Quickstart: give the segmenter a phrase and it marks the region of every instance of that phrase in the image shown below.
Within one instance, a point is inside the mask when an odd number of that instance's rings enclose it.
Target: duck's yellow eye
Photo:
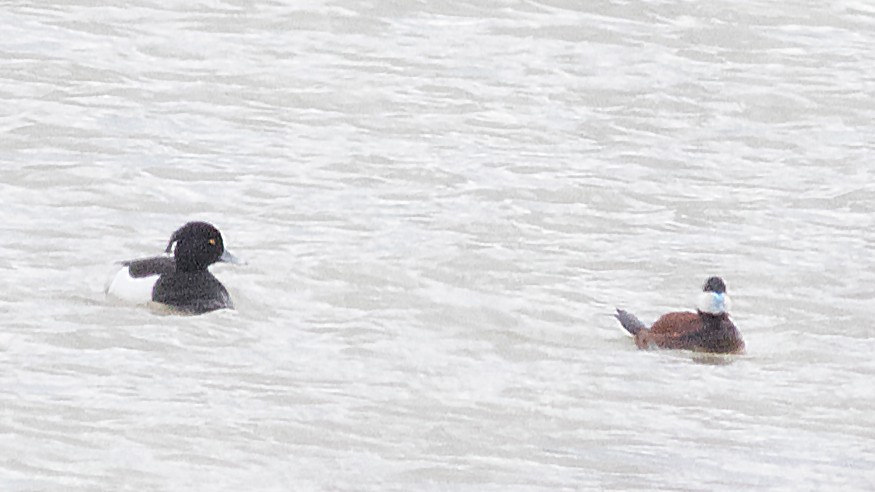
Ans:
[[[211,246],[215,246],[216,244],[216,239],[212,238],[208,240],[208,241]]]

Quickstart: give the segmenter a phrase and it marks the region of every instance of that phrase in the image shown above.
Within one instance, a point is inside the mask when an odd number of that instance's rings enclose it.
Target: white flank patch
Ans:
[[[133,303],[142,304],[147,303],[151,301],[153,287],[159,276],[157,275],[139,278],[134,278],[130,276],[129,267],[124,266],[116,273],[110,282],[106,287],[106,293],[111,296],[124,301]]]
[[[731,304],[731,300],[727,293],[719,294],[712,292],[703,292],[698,295],[696,305],[697,309],[702,312],[718,315],[729,311]]]

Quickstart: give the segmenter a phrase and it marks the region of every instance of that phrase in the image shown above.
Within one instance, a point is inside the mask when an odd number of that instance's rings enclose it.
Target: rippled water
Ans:
[[[0,482],[3,490],[870,490],[875,488],[875,362],[872,357],[875,92],[875,10],[869,2],[577,2],[573,1],[379,2],[134,2],[112,7],[86,2],[8,3],[0,12],[0,272]],[[114,261],[159,253],[174,228],[191,219],[211,220],[222,229],[228,246],[250,266],[213,268],[234,298],[239,310],[196,317],[170,316],[108,301],[102,289]],[[749,354],[715,364],[678,352],[638,352],[611,316],[614,306],[624,306],[649,321],[669,309],[688,308],[708,274],[726,277]]]

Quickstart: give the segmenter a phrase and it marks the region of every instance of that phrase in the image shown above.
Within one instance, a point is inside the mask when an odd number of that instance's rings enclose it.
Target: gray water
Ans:
[[[570,1],[274,2],[131,2],[102,8],[91,2],[7,2],[0,11],[0,395],[0,490],[9,491],[76,490],[363,490],[872,490],[875,486],[875,362],[873,358],[875,115],[875,7],[869,2]],[[214,267],[239,309],[195,317],[173,316],[108,300],[102,290],[115,261],[160,253],[175,228],[192,219],[213,221],[224,233],[226,246],[250,265]],[[640,352],[619,330],[612,309],[622,305],[649,322],[668,310],[690,309],[707,275],[722,274],[734,299],[733,317],[748,342],[746,356],[704,361],[684,352]]]

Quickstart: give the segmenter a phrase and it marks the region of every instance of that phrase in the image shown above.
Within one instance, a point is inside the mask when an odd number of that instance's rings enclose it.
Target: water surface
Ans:
[[[0,45],[0,312],[0,482],[3,490],[870,490],[875,487],[875,363],[872,358],[873,238],[875,10],[867,2],[657,2],[487,1],[463,2],[134,2],[112,8],[84,2],[9,4],[0,14],[4,37]],[[102,289],[114,261],[159,253],[174,229],[191,219],[212,221],[248,267],[214,267],[239,309],[181,318],[107,301]],[[619,305],[650,321],[667,310],[692,308],[696,293],[711,273],[724,276],[734,300],[734,319],[747,339],[748,355],[716,363],[681,352],[638,352],[610,315]]]

